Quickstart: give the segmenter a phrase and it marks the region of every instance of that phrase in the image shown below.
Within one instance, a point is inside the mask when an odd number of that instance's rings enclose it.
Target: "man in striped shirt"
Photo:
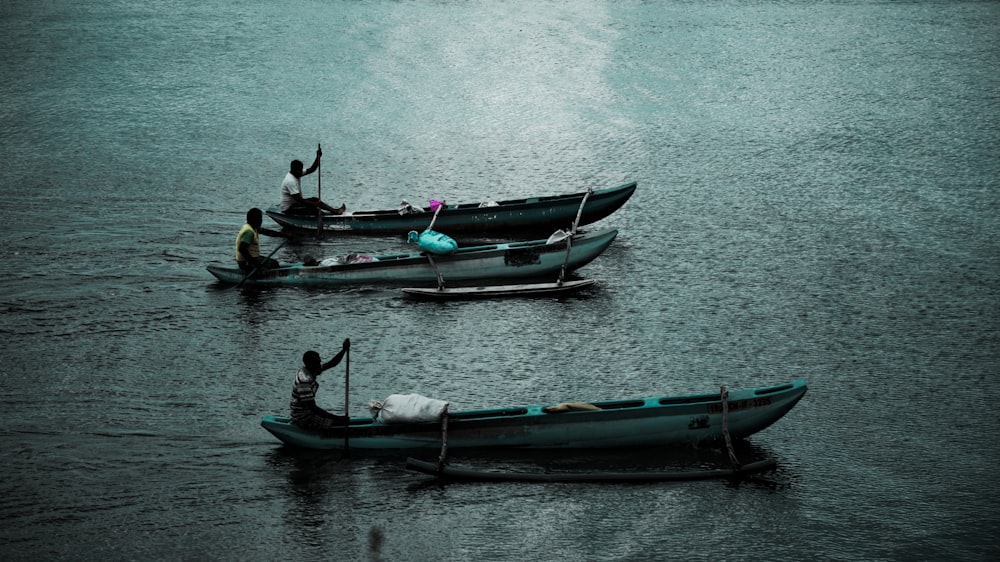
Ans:
[[[325,371],[339,364],[350,347],[350,340],[345,338],[342,348],[339,353],[326,363],[322,363],[320,355],[315,351],[307,351],[303,356],[303,366],[297,373],[292,391],[291,410],[291,422],[303,428],[326,429],[336,427],[343,427],[347,421],[347,417],[334,414],[319,407],[315,402],[318,386],[317,377]]]

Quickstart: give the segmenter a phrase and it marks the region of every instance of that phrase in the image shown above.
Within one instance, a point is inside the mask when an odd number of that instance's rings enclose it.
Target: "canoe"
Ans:
[[[510,482],[652,482],[687,481],[744,477],[775,468],[777,464],[774,459],[765,459],[741,465],[737,467],[689,470],[663,471],[640,471],[620,472],[616,471],[580,472],[538,472],[486,470],[460,467],[412,458],[406,460],[406,467],[411,470],[434,476],[443,480],[467,481]]]
[[[435,229],[451,236],[488,234],[506,237],[520,236],[526,233],[550,233],[560,228],[568,229],[576,217],[586,191],[570,194],[498,201],[487,206],[483,203],[445,204],[436,220]],[[401,214],[398,209],[369,211],[354,211],[339,215],[324,214],[322,224],[324,231],[363,234],[406,234],[412,230],[421,231],[428,227],[434,214],[431,210]],[[590,195],[581,213],[580,225],[591,224],[614,213],[631,197],[638,185],[635,181],[617,187],[595,190]],[[284,228],[316,231],[318,218],[307,215],[291,215],[281,212],[280,208],[271,207],[265,213]]]
[[[288,446],[311,449],[344,449],[346,435],[350,450],[380,450],[441,449],[446,438],[448,450],[488,448],[571,449],[600,449],[680,445],[723,440],[724,410],[720,392],[693,395],[667,396],[594,402],[588,404],[599,409],[583,409],[550,404],[492,409],[448,412],[443,420],[402,423],[383,423],[370,416],[353,417],[347,427],[323,430],[304,429],[292,424],[286,416],[264,415],[260,425]],[[729,391],[725,416],[729,435],[733,439],[746,438],[770,426],[791,410],[807,391],[806,380],[799,380],[779,385]]]
[[[244,285],[270,286],[289,285],[316,286],[351,286],[388,283],[411,284],[438,284],[438,272],[446,283],[538,278],[542,277],[555,278],[566,260],[567,239],[552,243],[541,240],[505,243],[459,248],[452,254],[429,256],[423,253],[376,255],[362,262],[312,266],[294,265],[268,270],[244,282]],[[618,234],[617,230],[610,229],[597,232],[573,235],[569,258],[569,271],[582,267],[603,253]],[[222,283],[237,284],[243,282],[245,274],[236,267],[210,265],[206,268]]]

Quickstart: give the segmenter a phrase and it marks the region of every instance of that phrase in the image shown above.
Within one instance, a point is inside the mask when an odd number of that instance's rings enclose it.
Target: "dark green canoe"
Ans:
[[[435,230],[450,235],[491,235],[516,237],[529,233],[549,234],[559,228],[569,229],[580,210],[580,205],[586,192],[570,194],[527,198],[484,203],[446,204],[436,218]],[[435,214],[429,210],[401,213],[398,209],[375,211],[350,211],[342,215],[324,215],[322,222],[324,231],[364,234],[405,234],[412,230],[421,231],[427,228]],[[636,181],[616,187],[592,191],[582,211],[579,225],[585,225],[598,221],[614,213],[631,197],[637,186]],[[291,215],[281,212],[279,208],[273,206],[265,213],[284,228],[317,230],[317,216]]]

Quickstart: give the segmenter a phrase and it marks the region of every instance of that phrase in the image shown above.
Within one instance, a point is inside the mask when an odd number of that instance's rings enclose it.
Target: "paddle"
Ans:
[[[593,187],[589,187],[582,199],[581,204],[576,217],[572,225],[570,235],[567,239],[567,250],[565,260],[560,272],[557,284],[561,286],[563,283],[569,261],[572,238],[576,233],[579,222],[581,218],[583,209],[589,196],[593,192]]]
[[[350,347],[348,347],[346,351],[345,362],[345,410],[344,408],[345,420],[344,447],[345,456],[349,455],[349,428],[350,424],[349,401],[350,368]]]
[[[317,209],[317,237],[321,239],[323,231],[323,209],[318,206]],[[321,190],[321,157],[317,162],[317,179],[318,183],[317,194],[317,202],[322,203]],[[321,146],[318,144],[317,152],[321,152]]]
[[[242,286],[246,280],[256,273],[261,264],[267,263],[275,253],[283,247],[288,241],[288,239],[286,239],[273,250],[264,260],[260,262],[247,274],[243,278],[234,288],[238,288]]]

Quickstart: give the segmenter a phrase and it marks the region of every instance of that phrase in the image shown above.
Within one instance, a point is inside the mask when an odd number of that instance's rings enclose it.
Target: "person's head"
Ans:
[[[246,218],[247,224],[251,225],[254,229],[258,229],[262,226],[263,215],[262,211],[258,208],[251,208],[247,213]]]
[[[290,164],[290,172],[297,178],[302,176],[304,172],[304,165],[302,161],[298,160],[292,160]]]
[[[305,352],[302,359],[304,365],[314,376],[319,374],[322,370],[322,363],[320,355],[316,351],[310,350]]]

